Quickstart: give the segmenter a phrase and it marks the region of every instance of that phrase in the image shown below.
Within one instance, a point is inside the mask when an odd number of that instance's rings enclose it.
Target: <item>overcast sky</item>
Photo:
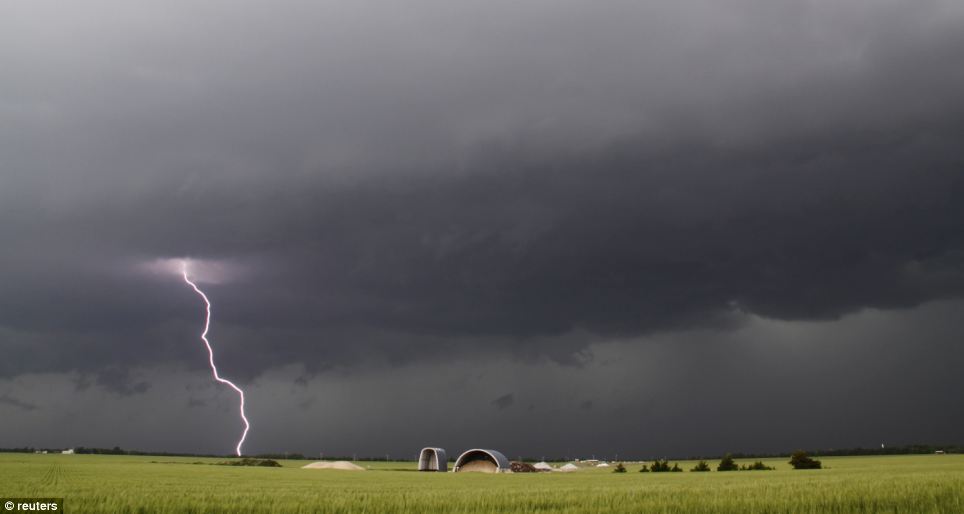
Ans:
[[[591,0],[367,1],[62,2],[37,0],[0,5],[0,446],[115,446],[153,450],[231,453],[241,429],[234,392],[212,381],[202,341],[203,303],[181,278],[157,263],[187,257],[214,306],[211,336],[221,373],[246,389],[252,428],[244,451],[411,456],[424,446],[492,447],[510,455],[644,457],[908,443],[960,443],[964,305],[964,4],[958,1]]]

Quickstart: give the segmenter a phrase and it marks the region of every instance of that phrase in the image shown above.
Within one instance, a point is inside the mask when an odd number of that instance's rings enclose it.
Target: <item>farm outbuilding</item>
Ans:
[[[464,452],[457,459],[453,468],[453,472],[474,472],[497,473],[510,471],[510,462],[503,454],[495,450],[479,449],[472,449]]]
[[[418,468],[419,471],[434,471],[443,472],[447,471],[447,460],[446,451],[441,448],[426,447],[421,450],[419,459]]]

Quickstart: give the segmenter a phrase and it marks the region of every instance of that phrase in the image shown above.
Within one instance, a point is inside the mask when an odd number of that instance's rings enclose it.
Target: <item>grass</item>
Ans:
[[[372,468],[366,472],[299,469],[306,461],[281,461],[283,468],[196,465],[214,463],[224,459],[128,456],[0,454],[0,497],[64,497],[67,513],[369,513],[373,514],[443,512],[468,513],[720,513],[762,514],[835,513],[964,513],[964,455],[943,455],[821,458],[828,470],[791,471],[785,459],[765,459],[776,471],[710,473],[638,473],[639,464],[627,464],[628,474],[614,474],[610,469],[585,469],[569,474],[557,473],[494,475],[413,472],[414,463],[358,463]],[[686,471],[696,463],[680,462]]]

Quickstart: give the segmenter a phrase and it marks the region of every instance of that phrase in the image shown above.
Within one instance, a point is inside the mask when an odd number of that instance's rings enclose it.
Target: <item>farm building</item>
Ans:
[[[421,450],[418,465],[418,471],[434,471],[443,472],[447,471],[447,462],[446,451],[441,448],[436,448],[426,447]]]
[[[498,451],[483,449],[472,449],[464,452],[457,459],[453,468],[453,472],[478,472],[493,473],[506,472],[510,471],[510,463],[506,457]]]
[[[75,454],[74,449],[67,449],[60,452],[63,454]]]

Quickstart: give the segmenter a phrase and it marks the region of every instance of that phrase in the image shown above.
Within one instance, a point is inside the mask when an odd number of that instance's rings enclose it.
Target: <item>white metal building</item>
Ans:
[[[481,449],[472,449],[466,451],[459,456],[453,467],[453,472],[480,472],[491,473],[510,472],[510,462],[503,454],[495,450]]]
[[[419,471],[434,471],[443,472],[447,471],[447,460],[446,451],[441,448],[426,447],[421,450],[419,459],[418,468]]]

